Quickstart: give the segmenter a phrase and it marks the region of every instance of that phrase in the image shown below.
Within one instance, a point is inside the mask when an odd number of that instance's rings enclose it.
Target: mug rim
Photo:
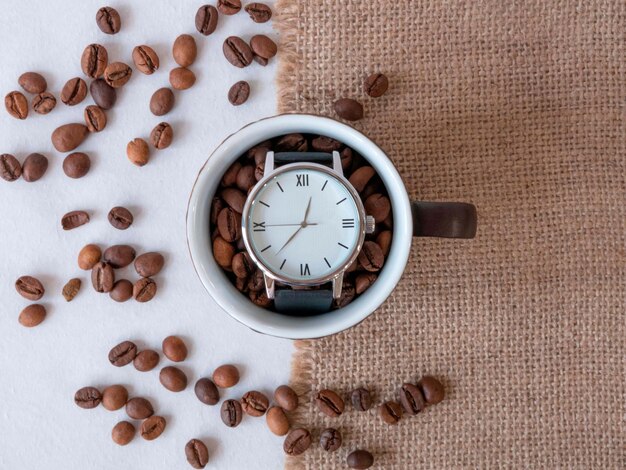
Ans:
[[[349,328],[361,322],[375,311],[389,296],[401,278],[408,260],[413,234],[411,210],[408,194],[400,176],[390,159],[371,139],[352,127],[331,118],[309,114],[286,113],[264,118],[250,123],[230,135],[219,144],[201,167],[196,178],[189,198],[186,217],[186,235],[188,248],[194,270],[208,293],[228,315],[255,331],[273,336],[292,339],[308,339],[328,336]],[[391,249],[375,283],[366,291],[344,307],[324,314],[307,317],[296,317],[284,315],[257,306],[237,290],[214,259],[210,245],[210,212],[211,202],[224,172],[243,152],[263,141],[277,136],[297,132],[325,135],[340,141],[362,155],[380,176],[389,193],[394,221]]]

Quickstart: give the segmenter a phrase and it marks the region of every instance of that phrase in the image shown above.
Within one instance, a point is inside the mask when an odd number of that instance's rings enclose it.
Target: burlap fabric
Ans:
[[[474,241],[416,239],[405,277],[383,308],[353,330],[323,340],[299,342],[292,377],[302,393],[329,387],[345,392],[361,384],[375,390],[378,401],[395,397],[398,385],[427,373],[443,379],[448,393],[444,402],[391,428],[381,422],[374,410],[364,413],[348,412],[336,420],[320,416],[309,399],[297,421],[318,432],[330,424],[344,431],[345,446],[335,454],[326,454],[316,445],[301,458],[287,460],[288,469],[345,468],[345,457],[352,448],[366,448],[376,453],[376,468],[624,468],[626,464],[626,118],[626,4],[623,0],[551,1],[281,0],[277,6],[283,54],[279,78],[280,110],[333,115],[332,102],[341,96],[355,97],[364,103],[367,118],[355,124],[386,150],[403,176],[411,197],[424,200],[456,200],[474,202],[479,210],[479,235]],[[381,70],[390,76],[390,93],[375,101],[361,91],[365,74]]]

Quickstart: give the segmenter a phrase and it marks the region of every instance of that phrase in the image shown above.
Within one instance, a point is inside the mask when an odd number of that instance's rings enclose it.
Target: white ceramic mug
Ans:
[[[296,339],[321,337],[333,334],[358,324],[378,308],[392,292],[404,272],[414,234],[420,230],[415,219],[420,217],[420,211],[427,207],[424,216],[425,224],[434,223],[436,232],[443,230],[440,234],[417,233],[428,236],[453,236],[457,238],[472,238],[476,229],[476,210],[471,204],[456,203],[456,216],[447,221],[448,214],[437,210],[438,204],[431,210],[426,203],[411,203],[401,178],[390,159],[379,147],[362,133],[349,126],[329,118],[302,114],[285,114],[258,121],[248,125],[229,137],[214,151],[200,171],[190,197],[187,215],[187,238],[192,261],[201,281],[211,296],[232,317],[256,331],[275,336]],[[381,178],[388,192],[392,207],[394,224],[391,249],[377,280],[372,286],[345,307],[321,315],[297,317],[279,314],[257,306],[238,291],[213,258],[211,244],[210,213],[212,200],[225,171],[248,149],[265,140],[290,133],[303,133],[324,135],[342,142],[364,157]]]

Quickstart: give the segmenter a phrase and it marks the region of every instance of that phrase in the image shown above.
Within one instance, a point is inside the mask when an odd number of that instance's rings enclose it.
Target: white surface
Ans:
[[[246,419],[238,429],[227,429],[220,421],[218,407],[203,406],[193,394],[193,383],[224,361],[241,365],[242,382],[223,396],[236,398],[252,387],[267,392],[288,379],[292,342],[255,334],[226,315],[209,297],[193,270],[186,247],[185,216],[189,194],[199,168],[219,142],[246,123],[275,113],[274,67],[251,66],[243,70],[232,67],[223,57],[220,44],[227,35],[238,34],[247,39],[256,32],[271,32],[271,24],[257,25],[243,12],[233,17],[221,17],[217,32],[207,38],[195,32],[194,15],[201,2],[132,0],[108,2],[122,13],[122,33],[107,37],[96,28],[95,13],[104,3],[80,0],[3,0],[0,35],[0,89],[2,96],[18,87],[17,78],[23,72],[33,70],[43,73],[56,97],[67,79],[81,75],[80,57],[84,47],[93,41],[106,45],[111,59],[131,62],[131,48],[142,43],[153,46],[161,58],[161,70],[149,77],[136,72],[119,96],[105,132],[90,136],[79,149],[92,155],[92,171],[82,180],[69,180],[61,170],[62,157],[50,144],[50,132],[61,123],[82,122],[82,113],[90,98],[74,108],[59,104],[47,117],[32,113],[26,121],[17,121],[0,109],[0,153],[13,153],[21,162],[29,152],[41,152],[51,160],[45,178],[35,183],[0,181],[0,293],[1,304],[0,391],[0,469],[98,469],[187,468],[183,447],[191,437],[202,438],[210,447],[212,469],[282,468],[282,440],[268,432],[263,419]],[[128,242],[140,251],[157,250],[166,255],[166,266],[157,279],[160,291],[153,302],[118,304],[91,289],[88,273],[79,271],[75,259],[80,248],[89,241],[105,245]],[[73,404],[74,391],[85,385],[105,386],[116,383],[127,385],[132,395],[148,397],[169,422],[163,436],[150,443],[138,437],[124,449],[112,443],[109,432],[115,423],[126,418],[124,411],[82,410]],[[191,386],[178,395],[167,391],[158,382],[158,370],[141,374],[131,366],[116,369],[106,360],[109,349],[123,339],[132,339],[141,347],[160,349],[161,340],[169,334],[180,334],[190,346],[190,358],[181,366],[189,375]],[[199,79],[193,89],[176,93],[177,103],[173,112],[161,120],[151,115],[147,104],[153,91],[168,84],[168,71],[175,66],[169,51],[174,38],[181,33],[192,33],[199,44],[199,57],[193,69]],[[33,274],[45,282],[48,319],[40,326],[29,331],[17,323],[18,312],[29,303],[14,291],[14,280],[22,274]],[[135,136],[147,137],[152,127],[163,119],[174,126],[175,138],[170,149],[153,153],[151,162],[141,169],[129,164],[125,154],[126,143]],[[105,218],[109,209],[117,204],[131,207],[136,217],[135,224],[125,232],[114,230]],[[236,109],[228,104],[226,95],[231,83],[247,78],[253,87],[250,102]],[[63,233],[59,220],[66,211],[86,208],[93,217],[88,225]],[[68,305],[59,293],[64,282],[75,275],[84,280],[83,291]],[[130,268],[123,275],[137,279]]]

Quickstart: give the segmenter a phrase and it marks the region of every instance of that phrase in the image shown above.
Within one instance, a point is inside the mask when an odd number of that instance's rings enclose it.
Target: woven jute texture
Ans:
[[[314,431],[314,446],[300,458],[288,458],[287,469],[345,468],[346,454],[357,447],[375,453],[377,469],[450,468],[622,468],[626,466],[626,27],[625,1],[377,0],[280,0],[277,6],[282,52],[279,85],[281,111],[308,112],[333,116],[332,102],[339,97],[354,97],[364,103],[367,117],[354,125],[384,148],[401,173],[411,198],[423,200],[455,200],[476,203],[479,214],[478,237],[470,241],[416,239],[404,277],[386,304],[360,326],[326,339],[298,342],[292,377],[305,402],[295,421]],[[392,427],[382,423],[375,410],[360,413],[350,410],[338,419],[324,418],[312,405],[311,392],[328,387],[346,393],[360,385],[374,390],[378,402],[396,397],[397,387],[405,381],[415,382],[422,374],[433,374],[444,382],[447,394],[445,401]],[[388,74],[391,85],[388,94],[378,100],[367,97],[362,90],[363,77],[376,70]],[[325,454],[316,443],[320,431],[330,425],[344,433],[344,446],[337,453]]]

